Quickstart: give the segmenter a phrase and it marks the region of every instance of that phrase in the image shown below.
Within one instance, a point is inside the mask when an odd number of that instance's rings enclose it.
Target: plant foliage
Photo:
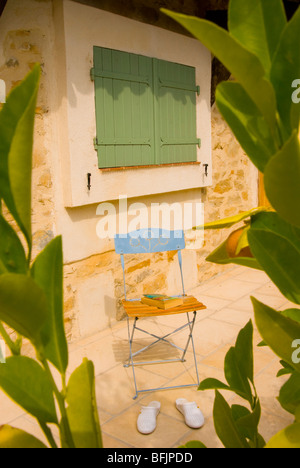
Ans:
[[[37,420],[51,448],[57,448],[58,442],[53,435],[51,425],[59,428],[60,446],[64,448],[102,448],[102,443],[95,396],[95,379],[93,363],[87,359],[73,372],[67,383],[66,374],[68,363],[68,350],[63,318],[63,269],[62,238],[58,235],[32,262],[31,205],[31,176],[34,121],[40,74],[40,68],[38,64],[10,94],[0,113],[0,199],[17,223],[17,231],[0,213],[0,333],[11,353],[4,364],[0,364],[0,388],[16,403]],[[48,448],[45,444],[26,432],[8,425],[0,426],[0,448]],[[29,339],[36,351],[36,360],[22,355],[22,337]],[[59,386],[54,379],[51,365],[58,371],[61,381]],[[8,331],[7,326],[15,331],[17,338],[12,338]]]
[[[295,304],[294,308],[279,312],[253,298],[252,299],[257,327],[263,339],[263,344],[268,345],[281,359],[282,368],[278,375],[291,374],[281,389],[278,399],[283,408],[295,416],[295,423],[280,432],[266,443],[259,434],[260,406],[253,379],[252,324],[248,323],[240,332],[235,346],[230,349],[225,358],[224,369],[226,384],[209,378],[200,384],[200,390],[215,388],[216,395],[213,413],[216,431],[224,446],[229,448],[268,447],[300,447],[300,361],[294,347],[300,344],[300,146],[299,134],[300,104],[292,98],[294,80],[300,77],[300,6],[291,20],[287,21],[282,0],[230,0],[228,15],[228,31],[206,20],[175,13],[167,10],[162,10],[177,21],[205,45],[227,68],[235,80],[221,83],[217,88],[216,101],[218,108],[251,161],[264,176],[265,189],[271,208],[260,207],[245,213],[206,225],[205,229],[228,228],[244,220],[244,226],[231,234],[225,242],[209,255],[208,261],[224,264],[235,263],[263,270],[287,299]],[[232,391],[248,402],[249,408],[234,405],[230,408],[219,389]]]

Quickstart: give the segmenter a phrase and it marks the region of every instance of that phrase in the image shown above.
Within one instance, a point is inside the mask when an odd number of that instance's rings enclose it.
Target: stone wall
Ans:
[[[34,256],[57,234],[55,196],[54,157],[51,151],[50,140],[53,136],[50,106],[54,33],[51,0],[9,0],[0,22],[0,78],[5,80],[8,91],[18,84],[37,61],[41,64],[42,74],[36,114],[34,153],[33,154],[33,203],[32,216],[33,222]],[[69,341],[83,334],[89,334],[115,322],[123,317],[121,300],[124,296],[122,272],[119,256],[111,250],[71,263],[66,264],[64,268],[64,282],[65,296],[64,300],[66,329]],[[216,220],[251,208],[257,204],[257,173],[238,144],[214,105],[212,110],[213,168],[213,185],[205,190],[205,221]],[[129,256],[126,263],[129,296],[138,295],[144,292],[160,291],[172,294],[180,288],[179,268],[175,252],[151,255],[141,255],[137,260]],[[190,250],[184,252],[183,261],[187,288],[193,287],[227,268],[207,263],[204,258],[224,239],[228,232],[208,231],[205,234],[204,247],[196,251]],[[100,310],[105,310],[106,322],[104,323]]]
[[[48,65],[45,59],[51,52],[51,41],[48,34],[51,17],[51,2],[47,1],[42,4],[38,2],[30,2],[31,13],[22,8],[12,8],[9,13],[7,21],[13,16],[12,25],[21,26],[17,28],[9,28],[9,22],[1,26],[0,38],[2,47],[0,65],[0,75],[6,84],[7,92],[11,91],[23,79],[36,63],[40,63],[42,71],[36,110],[34,147],[33,151],[32,196],[33,207],[32,216],[32,227],[34,246],[34,257],[54,236],[54,206],[52,180],[52,172],[51,155],[47,147],[49,123],[48,118],[49,105],[48,100],[48,91],[50,84],[48,80]],[[31,14],[33,18],[38,18],[33,26]],[[27,28],[28,22],[31,27]],[[10,8],[10,3],[6,8]]]
[[[122,269],[119,256],[112,250],[65,266],[65,311],[68,317],[68,323],[67,328],[70,336],[76,337],[84,329],[88,335],[94,326],[101,327],[99,312],[103,307],[108,311],[107,316],[108,323],[114,323],[115,319],[119,320],[124,317],[121,301],[124,297]],[[214,104],[212,116],[213,154],[213,186],[207,189],[205,197],[205,222],[209,222],[239,213],[254,207],[257,203],[257,172],[243,151]],[[170,252],[151,255],[127,256],[125,268],[128,297],[137,297],[141,294],[156,291],[173,295],[180,287],[180,275],[176,252]],[[205,231],[204,243],[203,248],[196,251],[183,251],[183,259],[185,283],[187,288],[192,287],[232,267],[231,265],[223,266],[206,262],[205,257],[226,239],[228,235],[234,228],[227,230]],[[91,295],[87,303],[84,293],[87,289]]]

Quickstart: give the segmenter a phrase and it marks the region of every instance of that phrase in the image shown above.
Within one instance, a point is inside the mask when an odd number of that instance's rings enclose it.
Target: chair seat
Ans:
[[[122,300],[123,305],[128,317],[143,317],[156,316],[177,314],[197,311],[199,310],[206,309],[206,306],[199,302],[195,297],[191,296],[186,296],[183,300],[183,304],[179,306],[167,309],[161,309],[154,306],[147,305],[139,301],[134,301]]]

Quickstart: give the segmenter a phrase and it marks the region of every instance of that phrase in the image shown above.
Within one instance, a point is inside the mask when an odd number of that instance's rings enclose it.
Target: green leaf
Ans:
[[[295,413],[295,422],[300,422],[300,405],[296,408]]]
[[[235,351],[237,363],[239,368],[244,374],[246,378],[250,380],[250,382],[254,383],[254,379],[253,349],[253,325],[250,319],[244,328],[240,330],[235,345]]]
[[[227,353],[225,359],[224,365],[224,369],[225,377],[232,391],[233,391],[243,398],[247,400],[251,405],[253,400],[251,388],[246,374],[240,366],[239,360],[243,358],[237,354],[235,347],[231,347]]]
[[[267,231],[271,231],[277,235],[282,237],[289,241],[294,247],[300,251],[300,229],[294,226],[282,219],[276,212],[268,212],[264,212],[258,213],[251,217],[251,229],[258,229]]]
[[[266,445],[265,448],[300,448],[300,423],[294,423],[276,434],[276,435],[272,437]]]
[[[205,390],[216,389],[231,390],[231,388],[227,385],[217,379],[211,378],[206,378],[208,379],[204,379],[200,384],[198,388],[198,390],[204,391]]]
[[[68,363],[68,351],[66,338],[64,329],[63,312],[63,269],[62,246],[62,240],[60,236],[49,243],[46,247],[36,258],[31,270],[32,275],[35,281],[44,292],[47,298],[48,307],[49,313],[41,331],[41,335],[44,346],[44,355],[61,373],[65,373]]]
[[[291,309],[287,309],[283,311],[280,311],[280,313],[284,316],[289,318],[299,323],[300,323],[300,309],[292,308]]]
[[[287,375],[293,373],[294,369],[287,363],[283,360],[280,360],[281,366],[282,364],[282,369],[281,369],[277,372],[276,376],[279,377],[283,375]]]
[[[300,276],[300,251],[294,247],[294,245],[285,238],[279,235],[274,232],[251,228],[248,233],[248,239],[251,251],[264,270],[286,298],[300,305],[300,282],[297,280]]]
[[[232,415],[239,430],[242,433],[244,437],[252,441],[256,447],[261,447],[265,445],[265,441],[263,439],[258,433],[258,425],[260,420],[261,414],[261,409],[259,400],[257,400],[254,409],[252,413],[246,408],[242,406],[238,405],[232,405],[231,409]]]
[[[235,253],[237,255],[241,253],[241,251],[247,247],[249,247],[248,238],[248,231],[250,227],[250,225],[247,225],[243,230],[243,231],[238,241]]]
[[[40,69],[37,64],[19,86],[18,86],[10,93],[4,106],[0,114],[0,198],[3,198],[8,208],[15,219],[26,238],[29,246],[31,245],[31,180],[33,135],[35,111],[37,96],[40,73]]]
[[[269,160],[277,151],[273,137],[263,116],[255,104],[238,82],[221,82],[216,89],[216,103],[220,112],[230,127],[241,146],[256,167],[263,173],[266,165]]]
[[[298,132],[294,131],[292,135],[279,152],[272,157],[265,168],[264,177],[264,181],[266,194],[271,204],[281,217],[293,225],[300,227],[300,187],[299,183],[300,177],[300,145]]]
[[[270,76],[276,94],[277,106],[280,116],[282,122],[288,135],[290,135],[292,130],[296,129],[298,134],[299,125],[300,111],[300,105],[293,102],[292,97],[293,88],[292,84],[295,79],[300,77],[300,8],[298,8],[292,18],[284,29],[279,45],[273,60]]]
[[[51,423],[58,423],[56,413],[51,384],[49,381],[46,373],[38,363],[32,359],[24,356],[13,356],[6,359],[6,364],[0,366],[0,386],[6,394],[25,410],[38,419],[44,422]]]
[[[0,276],[0,319],[19,333],[33,342],[39,349],[41,345],[41,339],[40,332],[47,318],[47,304],[45,295],[35,282],[29,276],[18,274],[8,273]]]
[[[12,427],[8,425],[0,426],[0,448],[8,449],[39,448],[49,448],[38,439],[32,435],[20,429]]]
[[[283,408],[290,413],[295,414],[296,409],[300,404],[300,373],[294,371],[290,377],[281,388],[279,395],[278,400]]]
[[[268,73],[271,67],[271,63],[279,42],[281,34],[287,22],[283,5],[282,0],[231,0],[228,12],[228,27],[231,35],[236,39],[246,48],[258,57]]]
[[[260,334],[268,346],[282,359],[294,368],[300,372],[300,363],[293,362],[293,342],[300,338],[300,324],[284,316],[275,310],[260,302],[252,296],[251,298],[254,309],[256,324]]]
[[[102,448],[102,441],[97,409],[95,393],[95,386],[94,367],[91,361],[84,359],[82,364],[73,372],[69,380],[67,391],[66,400],[68,404],[67,413],[70,426],[76,448]]]
[[[249,218],[257,213],[263,212],[269,209],[265,207],[257,207],[259,208],[254,208],[248,211],[240,213],[236,215],[225,218],[221,220],[214,221],[206,224],[202,226],[199,226],[193,229],[212,229],[229,228],[236,224],[240,223],[242,221],[247,218]]]
[[[258,58],[244,47],[224,29],[208,21],[191,16],[172,12],[163,8],[162,11],[178,22],[206,46],[224,65],[231,73],[256,105],[264,117],[274,138],[277,138],[276,117],[276,105],[275,94],[272,86],[265,76],[265,71],[263,66]]]
[[[195,440],[187,442],[185,445],[183,445],[178,448],[184,448],[188,449],[193,448],[207,448],[202,442]]]
[[[27,269],[27,265],[25,252],[21,242],[18,236],[14,230],[4,218],[0,214],[0,273],[8,272],[17,273],[26,273]]]
[[[228,404],[221,394],[216,390],[216,394],[214,403],[213,414],[215,429],[218,436],[221,441],[226,448],[250,448],[244,436],[240,433],[238,428],[233,418],[230,406]]]
[[[226,247],[226,240],[221,245],[216,248],[206,259],[206,261],[218,264],[231,264],[229,263],[241,265],[260,270],[262,269],[258,262],[257,262],[256,258],[248,257],[229,257]]]

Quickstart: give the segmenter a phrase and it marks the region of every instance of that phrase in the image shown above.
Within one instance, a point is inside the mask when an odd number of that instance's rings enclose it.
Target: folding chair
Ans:
[[[182,265],[182,259],[181,250],[185,248],[185,241],[183,231],[171,231],[149,228],[151,229],[143,229],[126,234],[119,234],[115,236],[115,252],[120,255],[123,272],[124,288],[124,293],[125,297],[122,301],[127,317],[129,348],[129,354],[128,363],[124,364],[124,367],[132,367],[134,383],[136,392],[133,399],[137,398],[139,393],[185,387],[199,386],[199,379],[196,355],[193,337],[193,331],[198,310],[207,309],[203,304],[199,302],[192,296],[187,296],[185,292]],[[174,251],[178,250],[178,258],[180,270],[182,287],[182,293],[177,297],[183,297],[183,304],[179,306],[164,310],[156,307],[143,304],[140,299],[127,299],[126,287],[124,254],[131,254],[152,253],[170,251]],[[192,347],[197,378],[197,384],[178,385],[174,386],[142,389],[138,389],[135,372],[135,366],[139,365],[150,364],[178,362],[185,362],[185,356],[190,342]],[[187,322],[166,335],[160,337],[137,326],[138,318],[172,315],[174,314],[186,314]],[[133,360],[137,355],[147,350],[154,345],[160,342],[167,343],[182,352],[181,358],[167,359],[138,362]],[[140,331],[155,338],[153,342],[134,353],[132,349],[136,330]],[[188,334],[185,348],[180,347],[169,341],[170,336],[186,328],[188,328]],[[130,328],[130,319],[134,320],[132,328]],[[189,313],[193,313],[193,318],[190,317]],[[152,291],[148,293],[157,293],[157,291]]]

